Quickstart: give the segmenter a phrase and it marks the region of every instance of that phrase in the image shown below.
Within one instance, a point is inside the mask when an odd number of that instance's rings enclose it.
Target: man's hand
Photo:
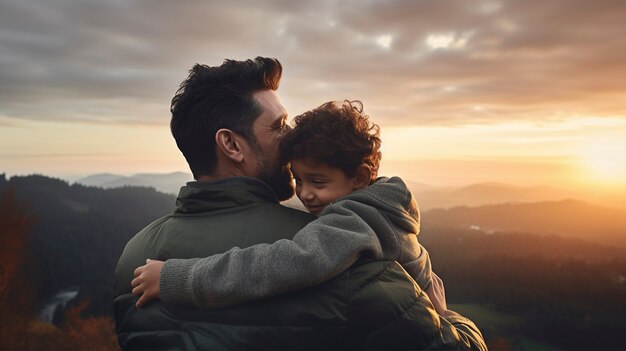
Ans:
[[[447,311],[447,305],[445,295],[445,288],[442,280],[433,272],[432,275],[432,282],[430,287],[426,291],[426,292],[430,299],[438,314],[445,316],[445,312]]]
[[[146,265],[138,267],[134,272],[134,278],[131,283],[132,288],[132,294],[136,296],[141,295],[135,306],[139,308],[150,300],[160,298],[160,275],[164,262],[162,261],[146,259]]]

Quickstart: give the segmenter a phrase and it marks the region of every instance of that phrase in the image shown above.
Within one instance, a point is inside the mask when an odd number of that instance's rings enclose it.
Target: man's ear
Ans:
[[[357,167],[353,181],[353,190],[360,190],[370,185],[372,174],[371,168],[366,164],[362,164]]]
[[[243,161],[244,157],[241,146],[240,136],[234,132],[229,129],[223,129],[218,130],[215,135],[215,139],[217,148],[221,153],[233,161],[238,163]]]

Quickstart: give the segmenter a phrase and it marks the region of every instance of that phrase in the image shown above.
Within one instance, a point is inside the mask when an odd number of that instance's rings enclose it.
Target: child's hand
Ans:
[[[138,267],[134,272],[134,278],[131,283],[133,295],[141,295],[136,304],[137,309],[150,300],[160,298],[160,275],[164,262],[162,261],[146,259],[146,265]]]

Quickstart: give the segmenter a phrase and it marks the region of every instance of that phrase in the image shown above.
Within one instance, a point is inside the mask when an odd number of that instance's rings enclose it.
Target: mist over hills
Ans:
[[[496,232],[510,232],[530,233],[582,239],[591,242],[626,247],[626,210],[622,209],[605,207],[582,200],[583,196],[570,191],[547,186],[522,186],[493,182],[478,183],[460,187],[436,187],[406,179],[407,184],[413,193],[423,214],[422,219],[423,225],[443,225],[456,228],[471,228],[489,233]],[[163,193],[177,194],[181,186],[193,179],[190,173],[175,172],[167,174],[155,174],[145,173],[127,176],[106,173],[93,175],[77,180],[76,183],[109,189],[125,186],[138,186],[151,187]],[[306,210],[296,196],[282,203],[290,207]]]
[[[591,242],[622,247],[626,247],[626,210],[604,207],[579,200],[571,199],[576,195],[568,191],[547,186],[518,186],[494,182],[477,183],[462,187],[448,187],[440,188],[408,180],[406,182],[417,200],[423,214],[422,224],[460,228],[471,228],[488,233],[497,232],[508,232],[529,233],[582,239]],[[154,174],[146,173],[127,176],[112,174],[97,174],[77,180],[76,183],[107,188],[115,188],[125,186],[145,186],[154,188],[158,191],[171,194],[177,194],[180,186],[193,179],[190,173],[175,172],[167,174]],[[298,209],[305,210],[301,202],[294,196],[282,204]]]
[[[518,186],[509,184],[493,182],[478,183],[459,187],[437,187],[414,181],[405,179],[405,183],[411,189],[422,211],[439,208],[450,208],[460,206],[478,206],[491,204],[554,201],[569,199],[585,199],[582,195],[570,191],[547,186]],[[187,182],[193,180],[192,174],[183,172],[175,172],[166,174],[154,173],[143,173],[129,176],[107,173],[97,174],[78,179],[74,183],[105,188],[113,188],[125,186],[138,186],[153,187],[158,191],[176,195],[181,187]],[[284,203],[289,206],[304,209],[298,198],[293,198]]]
[[[108,173],[95,174],[76,180],[75,183],[104,188],[116,188],[126,186],[141,186],[154,188],[158,191],[171,194],[177,194],[182,186],[187,182],[193,180],[193,176],[189,173],[181,172],[174,172],[165,174],[155,173],[141,173],[130,176],[126,176]]]
[[[422,223],[426,225],[433,224],[459,228],[466,228],[483,231],[487,233],[502,232],[532,233],[547,235],[555,235],[567,238],[576,238],[607,245],[626,247],[626,211],[618,209],[598,206],[575,200],[564,200],[529,203],[509,203],[474,207],[462,206],[449,209],[433,209],[422,214]]]
[[[517,186],[508,184],[492,182],[480,183],[460,187],[430,188],[411,188],[419,204],[421,209],[425,210],[439,208],[448,208],[460,206],[476,206],[492,204],[529,202],[554,201],[568,199],[577,197],[578,195],[568,191],[546,186]]]

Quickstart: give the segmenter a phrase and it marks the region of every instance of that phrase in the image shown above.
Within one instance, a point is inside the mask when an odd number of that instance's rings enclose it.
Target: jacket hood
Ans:
[[[412,233],[419,233],[420,225],[420,218],[418,205],[405,183],[398,177],[380,177],[376,181],[366,188],[356,191],[338,200],[353,200],[373,207],[380,211],[391,222]]]
[[[249,177],[229,177],[213,181],[203,182],[193,181],[182,187],[176,201],[176,214],[187,214],[225,209],[247,205],[259,202],[268,202],[279,203],[278,199],[270,187],[264,182],[258,179]]]

